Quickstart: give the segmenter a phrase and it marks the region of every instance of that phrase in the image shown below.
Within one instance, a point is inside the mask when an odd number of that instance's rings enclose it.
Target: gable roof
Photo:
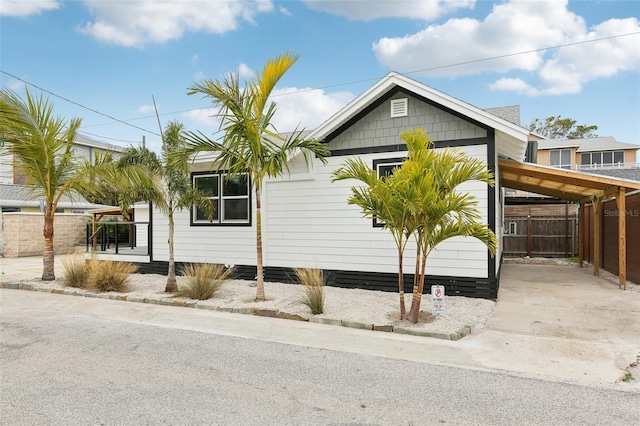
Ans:
[[[427,86],[417,81],[392,71],[376,83],[366,91],[356,98],[310,133],[309,138],[324,139],[356,116],[378,99],[395,88],[401,88],[433,102],[445,108],[458,113],[485,126],[495,129],[496,152],[500,156],[513,159],[517,161],[523,161],[530,131],[526,129],[481,109],[452,97]]]
[[[96,140],[80,134],[76,132],[73,142],[74,144],[88,147],[101,149],[109,151],[122,152],[125,148],[116,145],[110,144]]]
[[[584,152],[601,151],[635,149],[640,149],[640,145],[636,145],[627,143],[619,142],[613,137],[609,136],[605,137],[599,137],[579,139],[559,140],[542,140],[538,141],[538,149],[576,148],[576,152]]]

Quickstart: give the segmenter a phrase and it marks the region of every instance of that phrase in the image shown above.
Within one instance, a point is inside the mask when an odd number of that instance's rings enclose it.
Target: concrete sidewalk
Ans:
[[[157,326],[239,336],[369,355],[454,366],[522,374],[528,376],[579,383],[612,384],[620,381],[640,354],[640,294],[637,287],[622,292],[613,281],[594,276],[586,269],[568,266],[504,264],[498,302],[486,327],[456,342],[420,337],[351,329],[343,327],[181,308],[8,290],[1,290],[0,305],[3,309],[35,309],[42,303],[53,305],[62,312],[70,309],[77,313]],[[41,258],[0,259],[3,283],[40,277],[42,267]],[[637,381],[618,385],[623,388],[640,390],[640,370],[630,369]],[[59,255],[56,259],[56,272],[62,273]]]

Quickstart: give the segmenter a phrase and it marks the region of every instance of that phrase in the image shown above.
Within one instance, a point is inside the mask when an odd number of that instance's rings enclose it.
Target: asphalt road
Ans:
[[[475,370],[449,367],[204,332],[184,328],[172,323],[165,306],[146,306],[150,321],[134,321],[103,316],[99,312],[122,302],[61,296],[4,289],[0,293],[0,425],[130,425],[162,424],[173,425],[328,425],[557,424],[636,424],[640,416],[640,393],[618,390],[611,387],[590,387]],[[55,304],[35,304],[44,297],[70,302]],[[154,308],[162,312],[164,325],[152,321]],[[275,320],[273,327],[285,327],[288,322]],[[210,321],[225,321],[219,316],[211,316]],[[170,311],[180,316],[181,308]]]

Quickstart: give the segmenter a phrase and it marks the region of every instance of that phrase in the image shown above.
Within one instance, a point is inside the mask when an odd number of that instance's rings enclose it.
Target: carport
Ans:
[[[622,179],[545,166],[529,163],[521,163],[509,160],[499,159],[498,165],[500,183],[504,187],[536,193],[579,203],[578,224],[579,233],[577,239],[581,242],[584,238],[583,224],[584,220],[584,207],[588,204],[593,204],[594,220],[594,274],[598,275],[600,270],[600,251],[602,203],[605,199],[615,198],[618,212],[625,212],[625,197],[627,193],[640,190],[640,183]],[[619,284],[620,288],[626,288],[626,214],[618,214],[618,234]],[[583,245],[580,242],[578,252],[580,267],[584,262]]]

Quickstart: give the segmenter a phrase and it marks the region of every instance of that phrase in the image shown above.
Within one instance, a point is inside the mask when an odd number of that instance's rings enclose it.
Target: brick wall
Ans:
[[[43,254],[44,242],[43,231],[44,219],[42,213],[2,213],[2,238],[3,248],[2,253],[6,257],[34,256]],[[54,221],[54,249],[56,254],[62,254],[73,253],[77,243],[84,241],[85,235],[85,226],[89,217],[79,214],[56,214]]]

